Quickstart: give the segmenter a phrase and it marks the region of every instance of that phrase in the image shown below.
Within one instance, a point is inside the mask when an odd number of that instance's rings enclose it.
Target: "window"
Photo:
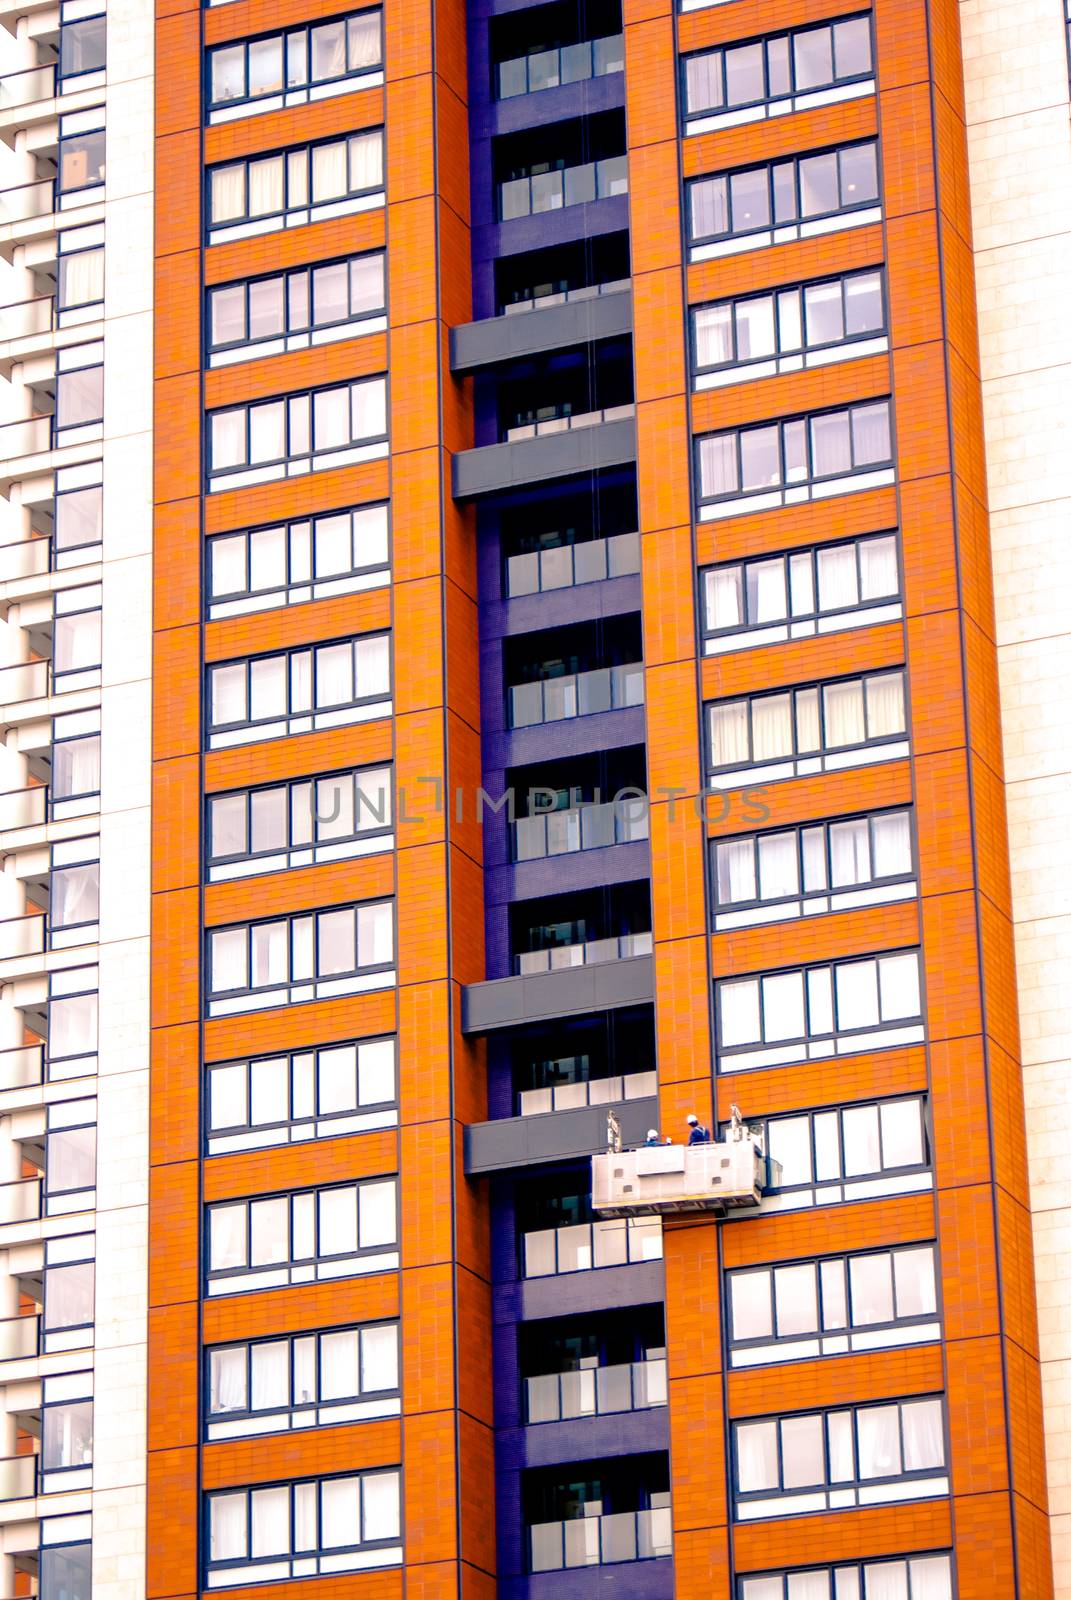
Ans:
[[[391,663],[389,634],[383,633],[356,637],[287,652],[212,665],[208,672],[208,744],[211,749],[365,721],[390,714]]]
[[[52,767],[49,795],[51,815],[55,818],[82,815],[98,809],[100,785],[100,732],[87,730],[95,725],[99,728],[99,712],[71,713],[53,720]]]
[[[61,116],[58,155],[57,190],[61,207],[71,195],[80,197],[91,188],[103,186],[105,179],[105,131],[102,125],[103,107]]]
[[[912,1245],[903,1248],[739,1270],[726,1275],[731,1364],[735,1367],[835,1355],[930,1341],[940,1336],[933,1245]]]
[[[939,1555],[916,1555],[895,1559],[880,1558],[862,1563],[839,1564],[835,1567],[809,1568],[739,1578],[735,1600],[953,1600],[950,1556]]]
[[[727,979],[716,982],[718,1071],[727,1072],[833,1057],[923,1041],[918,951],[903,951],[885,955],[784,970],[741,979]]]
[[[106,64],[106,16],[102,13],[62,24],[60,34],[59,76],[61,80],[68,80],[81,75],[102,71]],[[63,92],[80,86],[63,82]]]
[[[91,1543],[41,1546],[39,1561],[38,1592],[39,1600],[92,1600],[91,1568]]]
[[[103,520],[102,463],[98,461],[57,469],[54,507],[53,564],[57,570],[99,559]]]
[[[53,1081],[95,1074],[97,1070],[98,1028],[98,968],[94,966],[56,969],[50,973],[47,1025],[48,1080]]]
[[[208,415],[208,492],[270,481],[382,457],[387,453],[386,378],[378,377],[213,412]]]
[[[315,220],[357,212],[383,203],[383,129],[372,129],[320,144],[303,146],[208,168],[208,235],[210,243],[302,225]]]
[[[720,930],[913,898],[916,893],[911,811],[903,810],[874,813],[826,823],[711,841],[714,928]]]
[[[398,1266],[397,1181],[394,1177],[208,1206],[207,1293],[214,1296],[391,1270]]]
[[[874,91],[870,17],[863,15],[688,56],[684,61],[684,99],[685,133],[698,133],[844,100]]]
[[[382,82],[382,12],[376,8],[290,31],[211,48],[208,53],[208,102],[210,123],[315,100],[350,89],[358,89]]]
[[[359,769],[253,790],[232,791],[208,799],[209,879],[215,881],[362,855],[392,847],[392,771],[389,767]]]
[[[207,1150],[212,1154],[345,1134],[398,1125],[395,1040],[387,1038],[335,1044],[293,1053],[215,1065],[208,1068],[207,1121]]]
[[[102,650],[102,587],[97,584],[57,590],[54,595],[53,648],[53,677],[58,691],[98,685]]]
[[[377,251],[333,262],[222,286],[208,291],[208,341],[211,366],[303,348],[385,328],[385,252]]]
[[[398,1323],[389,1321],[215,1347],[207,1351],[206,1438],[232,1438],[318,1425],[325,1426],[395,1415],[400,1413]]]
[[[52,845],[49,893],[49,915],[50,943],[52,950],[97,939],[99,912],[99,837],[58,842]]]
[[[43,1282],[43,1348],[45,1353],[84,1348],[93,1344],[95,1281],[95,1239],[91,1233],[46,1240]]]
[[[660,1217],[637,1217],[625,1219],[606,1219],[526,1232],[523,1236],[523,1260],[522,1275],[527,1278],[563,1274],[662,1258],[662,1230]]]
[[[697,471],[702,521],[887,485],[894,481],[889,401],[885,400],[846,409],[699,437],[697,444]]]
[[[902,613],[896,534],[888,533],[852,541],[707,568],[703,575],[703,623],[707,655],[898,619]]]
[[[56,1102],[48,1106],[45,1148],[45,1179],[46,1215],[52,1216],[90,1208],[94,1205],[94,1193],[96,1186],[96,1133],[97,1107],[95,1097],[81,1100]]]
[[[933,1188],[924,1101],[917,1097],[851,1105],[751,1122],[750,1126],[763,1140],[773,1168],[764,1210],[782,1210],[860,1200],[891,1194],[921,1192]]]
[[[84,320],[104,303],[104,266],[105,260],[102,225],[87,228],[62,231],[59,236],[58,273],[58,306],[61,326]]]
[[[396,1565],[401,1561],[400,1471],[396,1469],[209,1493],[207,1497],[207,1543],[206,1584],[211,1588]]]
[[[209,930],[208,937],[208,1016],[220,1016],[391,987],[396,978],[391,966],[394,954],[393,902],[385,900]]]
[[[883,273],[876,269],[775,291],[728,300],[695,308],[692,314],[694,387],[699,390],[877,353],[887,349]]]
[[[83,1486],[90,1487],[90,1476],[83,1471],[93,1464],[93,1424],[92,1375],[81,1373],[61,1378],[45,1378],[41,1420],[41,1456],[42,1488],[44,1492],[72,1490]]]
[[[710,783],[717,788],[733,788],[746,778],[781,779],[896,759],[908,754],[904,675],[900,670],[709,704],[707,708]]]
[[[504,99],[624,70],[623,38],[621,33],[530,52],[526,55],[501,61],[495,69],[497,98]]]
[[[881,212],[876,141],[862,143],[692,180],[687,189],[689,237],[692,261],[754,249],[880,220]]]
[[[381,504],[340,510],[297,522],[214,536],[207,541],[207,587],[210,618],[239,614],[382,586],[389,578],[389,522],[387,505]]]
[[[55,412],[55,427],[58,445],[73,442],[72,431],[101,422],[103,417],[104,377],[102,341],[62,348],[57,353]]]
[[[737,1520],[817,1512],[925,1498],[949,1493],[945,1465],[943,1402],[938,1396],[735,1423],[733,1427],[734,1511]]]

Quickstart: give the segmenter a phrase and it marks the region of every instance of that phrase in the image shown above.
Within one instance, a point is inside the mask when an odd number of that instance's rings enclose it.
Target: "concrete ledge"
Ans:
[[[606,1149],[607,1105],[603,1104],[537,1115],[506,1118],[470,1125],[464,1129],[464,1169],[467,1176],[479,1176],[515,1168],[599,1153]],[[658,1097],[651,1097],[614,1103],[626,1146],[642,1144],[648,1128],[658,1123]]]
[[[640,956],[601,964],[564,969],[560,971],[500,979],[466,986],[462,992],[462,1030],[467,1033],[482,1033],[537,1020],[610,1009],[653,1001],[653,957]]]
[[[467,499],[634,461],[636,456],[636,420],[632,417],[540,437],[485,446],[458,453],[453,459],[453,495],[459,499]]]
[[[450,362],[452,371],[461,373],[545,351],[594,342],[630,332],[632,327],[632,296],[627,289],[615,293],[496,317],[453,328],[450,335]]]

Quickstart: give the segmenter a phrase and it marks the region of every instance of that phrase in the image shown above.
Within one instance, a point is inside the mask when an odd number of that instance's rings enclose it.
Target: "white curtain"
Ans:
[[[249,178],[248,215],[253,218],[280,212],[284,209],[283,157],[280,155],[250,162],[248,170]]]
[[[901,733],[905,730],[905,714],[902,672],[866,678],[867,731],[869,738],[873,739]]]
[[[695,114],[715,109],[723,105],[722,74],[723,53],[719,50],[686,58],[686,101],[689,114]]]
[[[737,303],[736,310],[737,357],[741,361],[773,356],[777,350],[777,338],[775,328],[774,298],[771,294]]]
[[[907,1561],[892,1561],[870,1564],[865,1568],[866,1600],[909,1600]]]
[[[851,1289],[852,1326],[863,1326],[891,1321],[894,1315],[892,1272],[892,1257],[886,1253],[872,1255],[866,1254],[853,1257],[849,1262]]]
[[[705,593],[706,627],[710,631],[737,627],[744,622],[743,601],[742,568],[735,566],[707,572],[704,579]]]
[[[823,686],[823,697],[825,748],[832,749],[865,743],[866,729],[862,680],[854,679]]]
[[[389,824],[392,816],[391,776],[389,768],[373,768],[355,773],[355,799],[347,803],[354,809],[354,827],[359,831],[365,828],[376,828]]]
[[[870,846],[868,824],[865,818],[831,825],[829,830],[831,873],[831,882],[833,889],[870,882],[871,877]]]
[[[802,830],[803,887],[807,893],[812,893],[824,890],[827,886],[827,869],[824,830],[819,827],[809,827]]]
[[[818,707],[818,696],[819,692],[817,688],[795,691],[796,754],[801,755],[817,751],[822,747],[821,731]]]
[[[315,577],[320,578],[351,572],[353,564],[353,556],[350,514],[319,517],[315,523]]]
[[[735,493],[738,487],[737,444],[738,435],[733,432],[701,438],[699,448],[700,493],[704,498],[715,497]]]
[[[290,1486],[280,1486],[255,1490],[251,1494],[251,1555],[259,1557],[288,1554],[290,1550]]]
[[[845,1272],[845,1264],[842,1260],[822,1261],[820,1268],[821,1280],[822,1327],[826,1331],[844,1328],[847,1324],[847,1306]]]
[[[916,1100],[884,1102],[880,1108],[880,1118],[883,1166],[889,1167],[921,1164],[924,1158],[920,1103]]]
[[[246,213],[246,170],[243,162],[213,169],[211,173],[211,219],[214,224],[220,224],[243,217]]]
[[[249,407],[249,464],[279,461],[287,455],[286,405],[282,400],[278,400]]]
[[[296,652],[290,656],[290,697],[289,701],[291,714],[307,711],[312,708],[312,668],[313,654],[310,649]]]
[[[356,1397],[361,1391],[359,1368],[359,1334],[356,1328],[322,1335],[320,1339],[320,1400],[327,1401]]]
[[[792,972],[773,974],[762,979],[763,1038],[768,1043],[799,1039],[806,1035],[804,999],[804,975],[798,970]]]
[[[778,1486],[777,1423],[771,1422],[741,1424],[736,1428],[737,1488],[742,1493],[773,1489]]]
[[[247,1119],[246,1068],[244,1064],[210,1069],[209,1077],[210,1127],[214,1129],[242,1127]]]
[[[723,234],[728,230],[728,188],[726,177],[714,177],[692,183],[690,190],[690,210],[691,236],[693,240]]]
[[[809,969],[807,976],[808,1014],[808,1031],[811,1038],[823,1037],[833,1031],[832,975],[830,966]]]
[[[247,1401],[246,1364],[247,1346],[238,1346],[214,1351],[210,1354],[210,1394],[209,1409],[213,1415],[245,1409]]]
[[[933,1248],[927,1247],[896,1251],[893,1257],[894,1269],[896,1313],[900,1318],[932,1314],[936,1308],[936,1293]]]
[[[749,563],[746,571],[747,593],[747,619],[750,625],[785,620],[788,610],[785,577],[785,564],[782,557],[769,561]]]
[[[215,413],[211,419],[211,447],[210,458],[211,470],[216,471],[242,465],[246,460],[246,411],[244,407]]]
[[[359,1048],[359,1080],[358,1103],[362,1105],[371,1105],[392,1101],[396,1095],[395,1051],[393,1041],[389,1039],[362,1044]]]
[[[837,1028],[841,1031],[876,1025],[879,1019],[877,964],[874,960],[839,963],[835,970]]]
[[[342,197],[347,193],[346,142],[341,140],[314,147],[312,151],[312,203],[316,204]]]
[[[354,193],[383,187],[383,137],[381,129],[353,136],[349,140],[349,160],[350,192]]]
[[[395,1243],[397,1239],[397,1205],[396,1182],[391,1180],[362,1184],[360,1195],[359,1244],[362,1249]]]
[[[249,537],[250,589],[257,591],[284,586],[286,579],[286,530],[282,526],[260,529]]]
[[[891,447],[888,402],[881,402],[874,405],[854,408],[851,414],[854,465],[859,466],[888,461],[891,456]]]
[[[400,1532],[400,1510],[399,1475],[394,1472],[368,1475],[362,1479],[362,1537],[366,1540],[378,1540],[398,1537]]]
[[[349,1045],[322,1050],[318,1053],[317,1068],[318,1094],[318,1111],[322,1116],[355,1109],[357,1103],[356,1046]]]
[[[355,692],[354,679],[354,658],[353,645],[349,642],[317,647],[315,654],[315,702],[318,709],[347,705],[353,702]]]
[[[852,1177],[877,1172],[882,1166],[878,1110],[873,1104],[848,1108],[842,1113],[845,1176]]]
[[[391,902],[382,902],[359,906],[357,913],[357,941],[358,963],[361,967],[373,966],[388,962],[393,959],[393,912]]]
[[[210,1496],[210,1540],[209,1559],[214,1562],[245,1558],[246,1554],[246,1497],[244,1492],[214,1494]]]
[[[248,982],[247,939],[245,927],[236,927],[212,932],[210,947],[210,984],[213,993],[245,988]]]
[[[819,611],[832,611],[856,607],[859,599],[855,548],[851,544],[817,551]]]
[[[264,1410],[288,1407],[291,1401],[290,1386],[290,1344],[288,1340],[275,1340],[265,1343],[255,1343],[251,1349],[251,1409]]]
[[[250,1120],[255,1125],[288,1121],[290,1110],[290,1093],[289,1062],[286,1056],[260,1060],[251,1064],[251,1107]]]
[[[912,1600],[952,1600],[951,1574],[949,1558],[944,1556],[912,1558],[910,1562]]]
[[[741,486],[745,492],[758,491],[779,485],[783,482],[780,442],[780,428],[776,426],[744,429],[740,433]]]
[[[905,1471],[927,1470],[943,1466],[945,1457],[942,1421],[942,1409],[940,1401],[935,1399],[905,1403],[901,1407],[903,1430]]]
[[[790,1574],[788,1578],[787,1600],[830,1600],[831,1591],[829,1573],[827,1569],[823,1570]],[[839,1593],[836,1600],[841,1600]]]
[[[250,1205],[250,1266],[256,1267],[279,1264],[287,1261],[290,1256],[289,1221],[289,1200],[286,1196],[254,1202]]]
[[[348,51],[350,71],[366,70],[380,64],[382,57],[381,32],[381,14],[377,9],[348,18]]]
[[[880,987],[880,1014],[883,1022],[919,1016],[921,1008],[918,963],[917,955],[913,952],[899,956],[882,957],[878,964]]]
[[[365,1328],[361,1334],[360,1369],[360,1392],[394,1389],[398,1387],[398,1325],[390,1324],[382,1326]]]
[[[352,514],[353,564],[359,567],[387,564],[388,556],[388,522],[386,505],[358,509]]]
[[[895,537],[890,536],[862,541],[859,547],[861,582],[861,595],[864,600],[871,600],[899,594],[898,566]]]
[[[741,1600],[784,1600],[784,1593],[780,1576],[763,1578],[749,1578],[744,1580],[741,1589]]]
[[[293,1547],[296,1552],[316,1551],[319,1547],[317,1507],[318,1503],[318,1485],[314,1482],[296,1483],[293,1493],[293,1504],[294,1526]]]
[[[246,1265],[246,1208],[244,1204],[214,1206],[209,1213],[209,1263],[212,1270],[225,1270]]]
[[[316,974],[318,978],[354,972],[359,964],[359,954],[355,936],[356,920],[352,907],[340,910],[320,913],[317,919],[317,941]]]
[[[764,900],[774,900],[799,893],[799,863],[796,832],[792,831],[763,837],[758,844],[760,897]]]
[[[858,1473],[861,1480],[898,1476],[902,1470],[899,1428],[899,1409],[895,1404],[860,1408],[856,1415],[858,1446]]]
[[[287,797],[285,788],[280,786],[269,790],[255,791],[250,795],[250,821],[252,850],[285,849],[288,840],[287,821]]]
[[[786,1187],[810,1182],[813,1174],[810,1120],[806,1117],[776,1118],[767,1125],[766,1138],[768,1156],[782,1165],[781,1184]]]
[[[344,386],[318,392],[314,397],[313,430],[313,446],[316,451],[335,449],[348,445],[352,440],[349,391]]]
[[[104,250],[103,247],[60,257],[60,310],[93,303],[104,298]]]
[[[358,1193],[355,1184],[343,1187],[322,1190],[318,1196],[319,1220],[318,1257],[352,1254],[358,1247]]]
[[[344,21],[314,27],[311,31],[311,64],[310,76],[313,83],[343,76],[346,71],[346,39]]]
[[[849,1481],[855,1476],[854,1445],[850,1412],[841,1411],[830,1414],[827,1418],[827,1428],[829,1444],[829,1482],[834,1483]]]
[[[816,1269],[814,1263],[806,1263],[774,1270],[774,1282],[778,1337],[816,1332],[819,1326]]]
[[[320,1525],[320,1548],[324,1550],[354,1546],[360,1543],[360,1477],[323,1480],[320,1485],[321,1520]]]
[[[248,46],[248,59],[249,95],[255,96],[280,92],[283,86],[283,44],[281,36],[253,41]]]
[[[873,871],[876,878],[894,876],[911,871],[912,858],[909,814],[904,812],[876,816],[872,823],[873,849]]]
[[[716,853],[717,895],[719,903],[723,905],[756,899],[755,848],[753,839],[746,838],[718,844]]]
[[[312,1192],[294,1195],[292,1202],[291,1224],[292,1242],[292,1259],[296,1262],[314,1260],[316,1253],[315,1223],[317,1198]]]
[[[54,928],[93,923],[97,920],[99,907],[99,863],[93,863],[82,866],[54,869],[52,876],[52,894],[50,906],[51,921]]]
[[[694,313],[694,326],[697,364],[701,368],[720,365],[729,362],[733,356],[732,327],[732,307],[728,303],[700,309]]]
[[[49,1006],[49,1056],[55,1060],[97,1048],[97,993],[52,999]]]
[[[356,441],[381,437],[387,433],[386,402],[386,382],[382,377],[352,384],[351,389],[352,417],[352,438]]]
[[[837,342],[844,338],[842,290],[840,281],[835,282],[809,286],[805,292],[805,304],[808,348]]]
[[[288,926],[284,920],[261,924],[254,924],[251,929],[251,984],[256,988],[287,982],[289,974]]]
[[[782,1459],[781,1474],[783,1488],[788,1489],[813,1486],[824,1482],[826,1474],[822,1416],[787,1417],[780,1422]]]
[[[793,733],[791,695],[787,693],[776,695],[757,696],[751,703],[752,717],[752,742],[751,759],[756,762],[789,756],[793,750]]]
[[[770,1337],[773,1327],[771,1302],[770,1273],[764,1270],[736,1273],[730,1277],[730,1298],[732,1322],[732,1339],[739,1340]]]
[[[757,1043],[761,1037],[758,981],[754,979],[720,983],[718,992],[720,1016],[720,1044],[723,1049],[744,1044]]]
[[[296,1405],[312,1403],[317,1397],[316,1393],[317,1373],[316,1348],[317,1340],[313,1334],[292,1341],[292,1403]]]
[[[356,677],[356,690],[358,698],[388,694],[390,690],[390,638],[386,633],[356,640],[354,646]]]
[[[212,598],[243,592],[247,588],[246,565],[246,540],[243,534],[210,541],[210,585]]]
[[[815,478],[834,476],[850,471],[852,465],[848,412],[840,412],[812,418],[810,424],[813,474]]]

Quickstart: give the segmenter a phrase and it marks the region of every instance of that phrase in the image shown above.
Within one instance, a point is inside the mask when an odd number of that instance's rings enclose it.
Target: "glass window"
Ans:
[[[59,141],[58,188],[60,193],[64,194],[103,184],[105,180],[105,130],[101,129],[62,136]]]
[[[58,266],[58,303],[60,311],[101,303],[104,297],[104,246],[94,248],[60,255]]]
[[[88,1544],[43,1545],[40,1550],[39,1559],[38,1593],[39,1600],[92,1600],[92,1546]]]
[[[45,1405],[42,1409],[42,1426],[41,1467],[46,1472],[77,1468],[93,1464],[93,1403],[90,1398],[63,1404]]]
[[[778,225],[832,216],[874,203],[878,198],[877,147],[874,141],[692,181],[689,186],[689,216],[692,243],[727,236],[742,236]],[[829,49],[828,30],[818,30],[826,35],[825,49]]]

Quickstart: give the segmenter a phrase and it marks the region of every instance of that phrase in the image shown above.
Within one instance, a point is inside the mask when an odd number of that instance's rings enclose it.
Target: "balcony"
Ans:
[[[19,917],[10,918],[0,921],[0,963],[27,956],[40,954],[44,952],[46,919],[43,913],[37,912]]]
[[[540,593],[544,593],[638,573],[641,565],[641,543],[639,533],[626,533],[607,538],[557,546],[510,556],[506,563],[506,594],[509,599]]]
[[[657,1218],[633,1217],[576,1223],[560,1227],[530,1231],[522,1235],[522,1276],[527,1279],[542,1278],[661,1260],[663,1253],[661,1221]]]
[[[480,446],[454,454],[452,491],[456,499],[466,500],[632,463],[636,458],[636,425],[632,412],[592,425],[548,431],[538,436]]]
[[[483,1034],[528,1023],[618,1009],[651,1002],[654,994],[652,957],[648,955],[630,959],[542,973],[532,976],[507,977],[464,986],[462,993],[462,1030],[468,1034]]]
[[[633,402],[578,413],[574,413],[562,407],[552,406],[541,408],[532,421],[510,426],[505,430],[505,441],[509,442],[553,435],[633,418],[636,414]]]
[[[624,35],[618,34],[534,52],[499,63],[496,71],[497,95],[500,100],[622,71],[624,67]]]
[[[43,1082],[43,1045],[31,1044],[0,1051],[0,1094],[12,1090],[35,1087]]]
[[[629,1100],[646,1099],[657,1095],[657,1072],[652,1070],[592,1079],[579,1082],[561,1083],[549,1087],[522,1091],[519,1096],[521,1116],[535,1116],[593,1106],[603,1106]]]
[[[586,965],[590,966],[642,956],[651,956],[653,949],[652,934],[648,930],[636,933],[614,936],[520,953],[514,957],[517,975],[524,976],[554,972]]]
[[[39,1349],[39,1317],[36,1313],[0,1320],[0,1362],[30,1359],[37,1357]]]
[[[41,1216],[41,1180],[35,1176],[0,1185],[0,1227],[39,1220]]]
[[[644,666],[642,661],[618,666],[585,671],[513,686],[509,689],[510,724],[515,729],[575,718],[606,711],[641,706],[644,702]]]
[[[530,1377],[525,1380],[526,1417],[530,1424],[558,1421],[658,1407],[667,1404],[667,1365],[664,1358],[615,1365],[591,1367]]]
[[[37,1483],[37,1457],[31,1454],[0,1459],[0,1502],[13,1502],[33,1499],[36,1493]]]
[[[508,180],[499,185],[499,217],[502,222],[563,209],[597,200],[628,195],[628,160],[626,155],[617,155],[599,160]]]
[[[0,585],[45,576],[51,569],[51,543],[48,537],[30,537],[0,546]]]
[[[668,1506],[594,1516],[580,1516],[558,1521],[534,1524],[529,1529],[531,1571],[535,1573],[672,1556],[672,1511]]]
[[[451,329],[451,370],[459,374],[547,351],[590,343],[632,332],[631,281],[628,277],[549,292],[505,304],[500,315]]]
[[[644,840],[650,836],[647,802],[637,798],[582,806],[528,816],[514,823],[514,860],[522,862]]]
[[[756,1209],[766,1182],[767,1167],[760,1142],[744,1130],[734,1130],[725,1142],[696,1145],[657,1145],[630,1150],[611,1151],[592,1156],[592,1209],[605,1217],[622,1218],[702,1211],[725,1214],[732,1210]]]
[[[464,1141],[464,1171],[470,1178],[590,1156],[604,1147],[606,1138],[606,1106],[613,1103],[624,1136],[635,1143],[643,1139],[648,1128],[658,1120],[657,1073],[653,1071],[536,1091],[521,1096],[522,1106],[526,1099],[536,1100],[541,1109],[534,1113],[522,1109],[521,1116],[500,1118],[466,1127]],[[569,1105],[547,1106],[542,1099],[568,1090],[573,1093]],[[585,1102],[576,1091],[594,1091],[591,1103]],[[631,1091],[626,1099],[626,1084]]]

